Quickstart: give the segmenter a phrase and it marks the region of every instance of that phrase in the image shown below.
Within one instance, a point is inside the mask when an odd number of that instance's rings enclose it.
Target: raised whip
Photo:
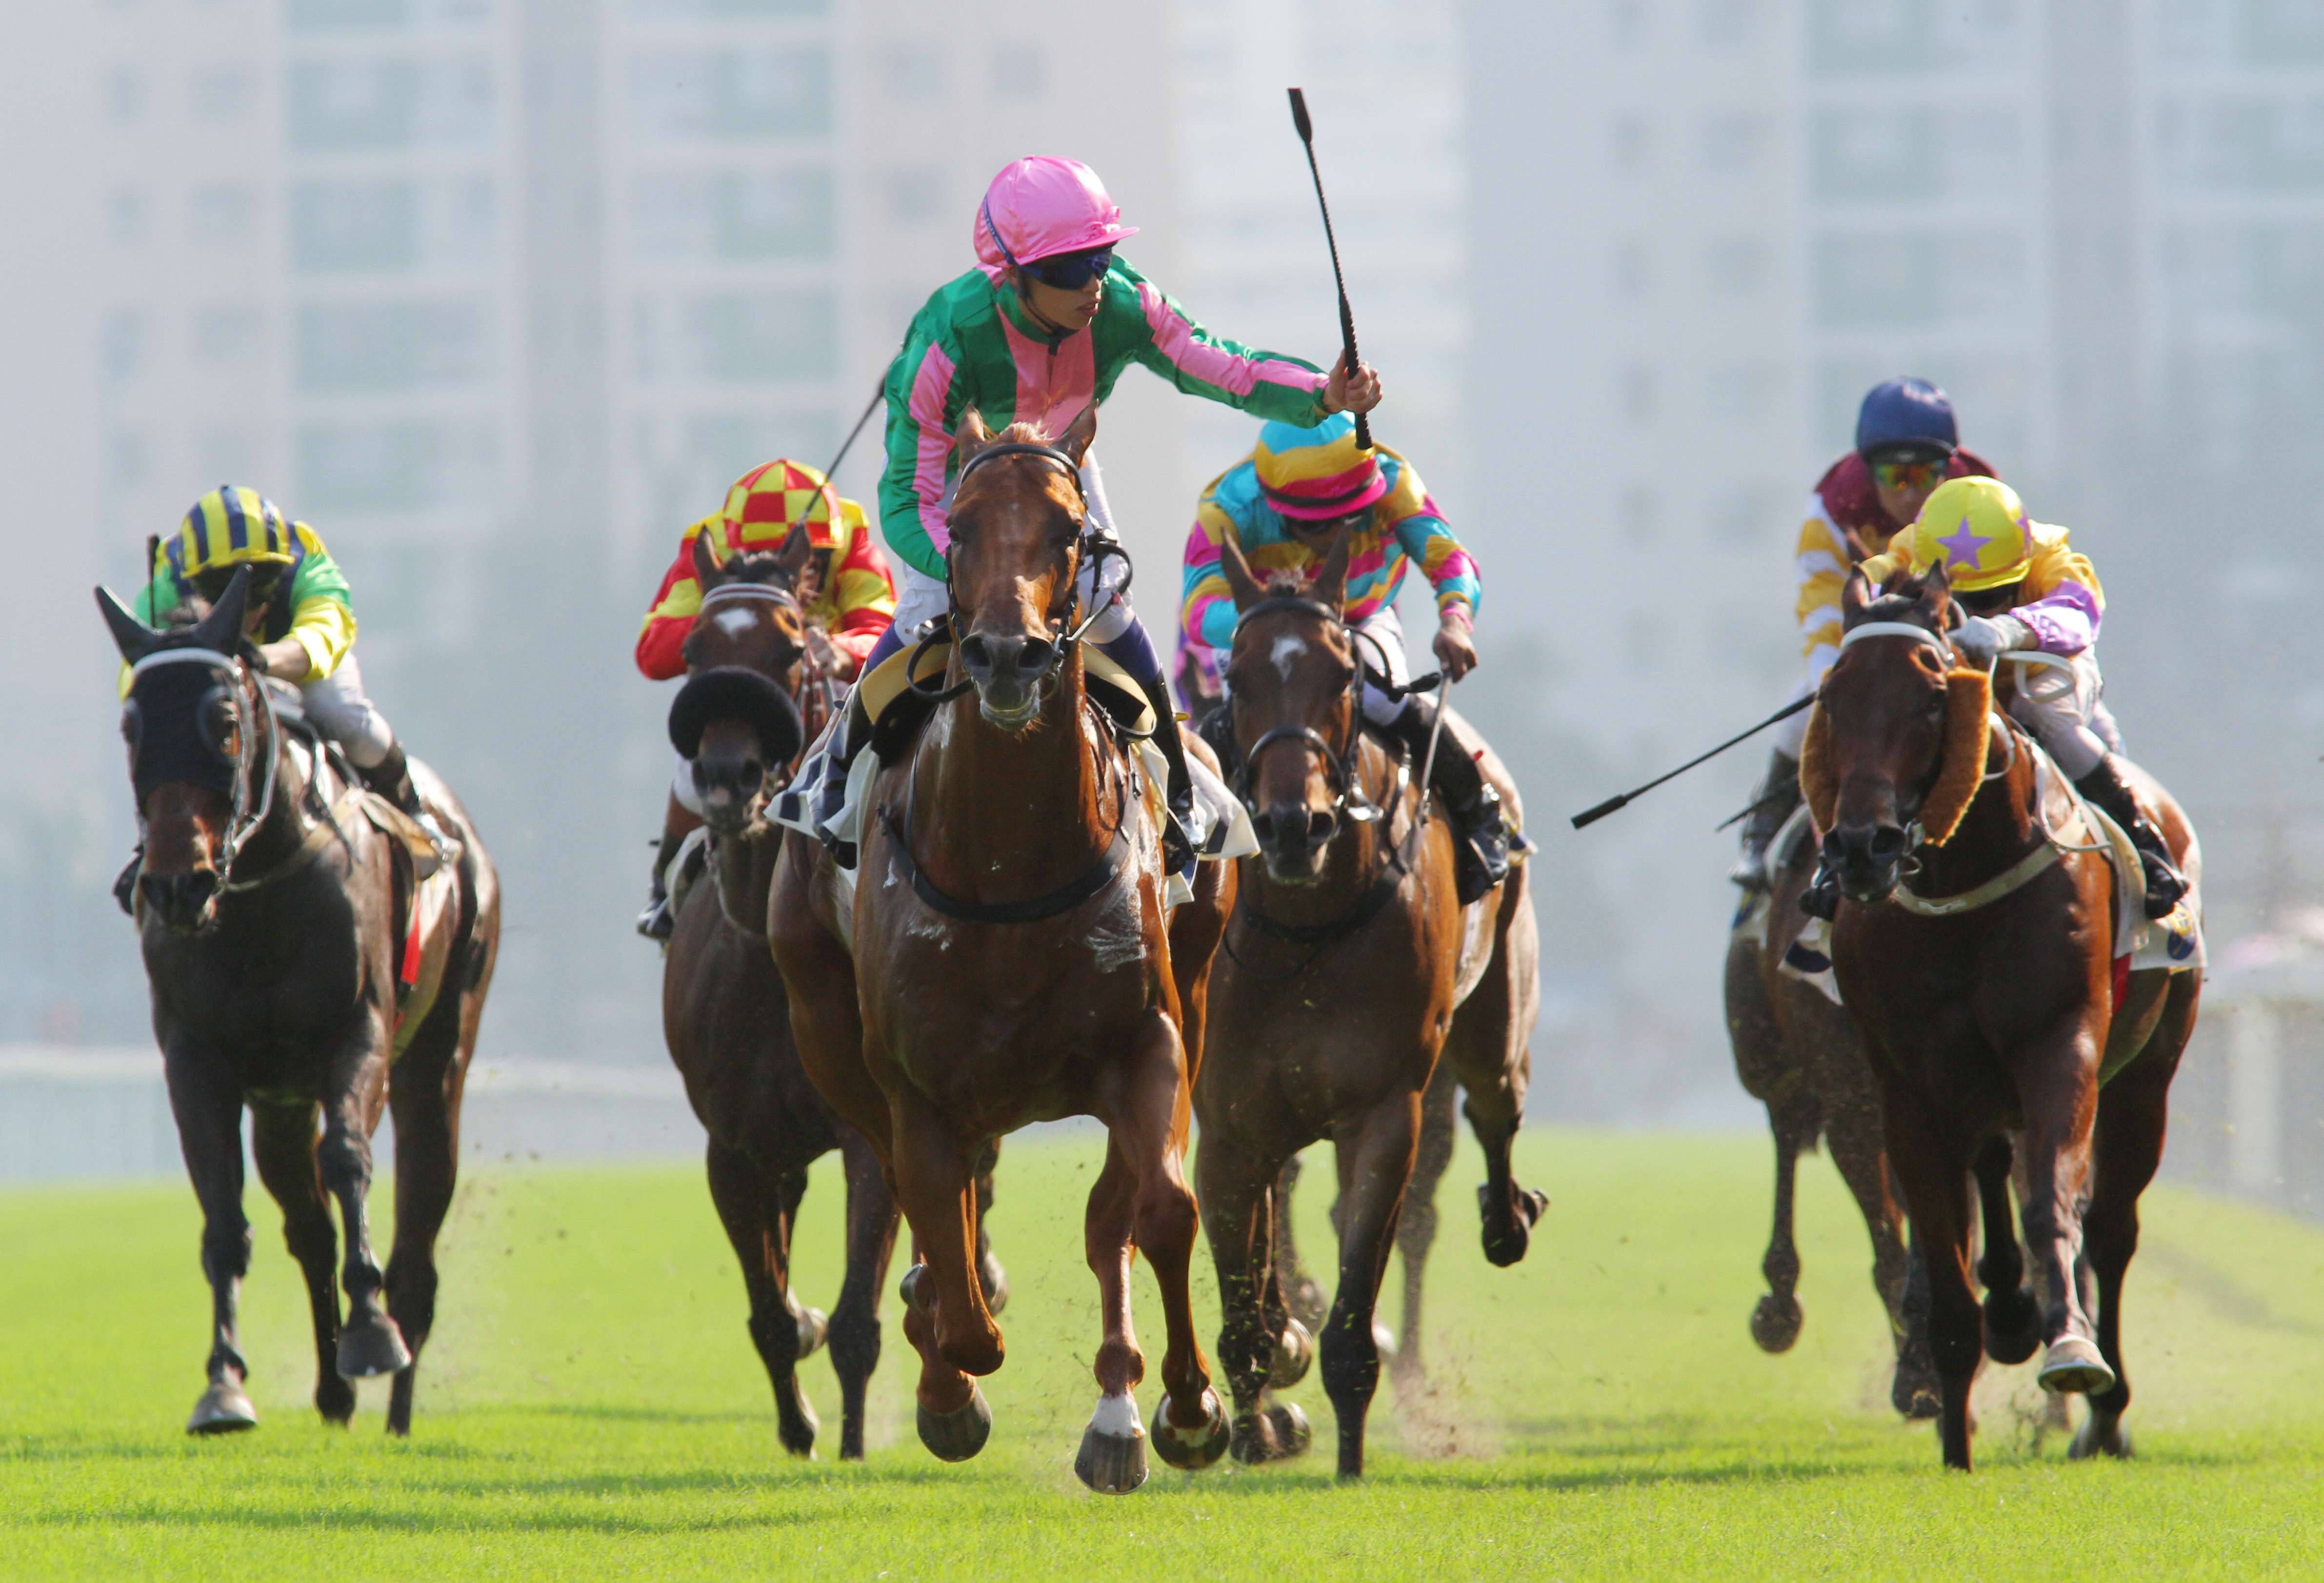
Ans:
[[[1313,143],[1313,128],[1302,89],[1295,87],[1287,89],[1295,126],[1305,150],[1326,233],[1337,290],[1346,375],[1351,380],[1360,364],[1351,308]],[[1353,415],[1358,446],[1368,450],[1373,446],[1367,417],[1360,412]]]

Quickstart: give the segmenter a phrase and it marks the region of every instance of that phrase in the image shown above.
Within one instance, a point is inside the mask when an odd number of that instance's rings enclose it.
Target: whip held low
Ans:
[[[1571,823],[1574,829],[1581,829],[1624,807],[1634,799],[1750,738],[1758,732],[1808,707],[1814,700],[1813,694],[1792,703],[1760,722],[1676,768],[1626,793],[1620,794],[1572,816]]]

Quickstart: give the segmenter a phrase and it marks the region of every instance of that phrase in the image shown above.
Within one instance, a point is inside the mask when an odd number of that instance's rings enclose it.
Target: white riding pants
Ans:
[[[328,676],[301,686],[302,704],[308,719],[325,737],[338,745],[356,768],[371,769],[383,761],[395,742],[392,729],[365,695],[358,662],[350,651]]]

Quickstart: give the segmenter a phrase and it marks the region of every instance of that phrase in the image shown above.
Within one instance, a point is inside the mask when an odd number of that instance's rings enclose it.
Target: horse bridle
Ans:
[[[1231,785],[1237,797],[1248,805],[1253,771],[1261,754],[1278,743],[1295,742],[1321,759],[1334,796],[1331,812],[1361,823],[1379,818],[1381,810],[1370,801],[1355,769],[1362,738],[1361,693],[1367,668],[1359,658],[1347,686],[1349,713],[1345,743],[1336,749],[1313,726],[1288,723],[1270,728],[1241,756]],[[1354,652],[1358,635],[1341,613],[1322,602],[1299,594],[1268,595],[1238,613],[1238,633],[1250,618],[1269,613],[1297,613],[1314,617],[1340,630]],[[1227,706],[1235,707],[1235,694],[1230,689]]]
[[[1073,574],[1061,579],[1059,591],[1045,615],[1050,628],[1051,656],[1034,686],[1042,688],[1053,681],[1062,668],[1067,650],[1080,642],[1094,622],[1121,600],[1134,578],[1134,565],[1117,539],[1093,527],[1079,464],[1065,451],[1051,445],[1029,442],[1006,442],[987,446],[964,463],[954,483],[954,501],[973,474],[987,464],[1013,456],[1033,456],[1056,465],[1072,483],[1081,506]],[[962,629],[952,565],[956,536],[946,546],[945,556],[945,615],[940,627],[932,625],[918,643],[906,667],[906,687],[929,703],[944,703],[964,695],[973,683],[924,686],[917,679],[919,656],[936,644],[958,640]],[[1093,610],[1069,631],[1082,570],[1090,569],[1093,587],[1105,596],[1093,600]],[[1121,562],[1125,574],[1118,588],[1104,588],[1102,575],[1103,561],[1110,557]]]
[[[262,679],[254,687],[267,717],[265,771],[254,811],[251,805],[251,784],[260,749],[258,732],[250,729],[247,722],[237,733],[237,752],[229,822],[217,858],[220,893],[251,888],[228,882],[232,866],[243,844],[271,813],[278,775],[278,760],[272,748],[281,729],[272,699]],[[190,647],[164,649],[147,655],[131,665],[131,686],[146,672],[171,664],[200,664],[220,676],[239,695],[248,673],[242,660],[215,649]]]

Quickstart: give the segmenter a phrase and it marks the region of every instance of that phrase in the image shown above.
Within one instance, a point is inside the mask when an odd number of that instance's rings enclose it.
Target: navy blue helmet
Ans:
[[[1862,400],[1857,427],[1855,449],[1868,461],[1890,453],[1917,451],[1949,457],[1960,446],[1956,419],[1950,400],[1941,389],[1927,380],[1909,377],[1889,381],[1874,388]]]

